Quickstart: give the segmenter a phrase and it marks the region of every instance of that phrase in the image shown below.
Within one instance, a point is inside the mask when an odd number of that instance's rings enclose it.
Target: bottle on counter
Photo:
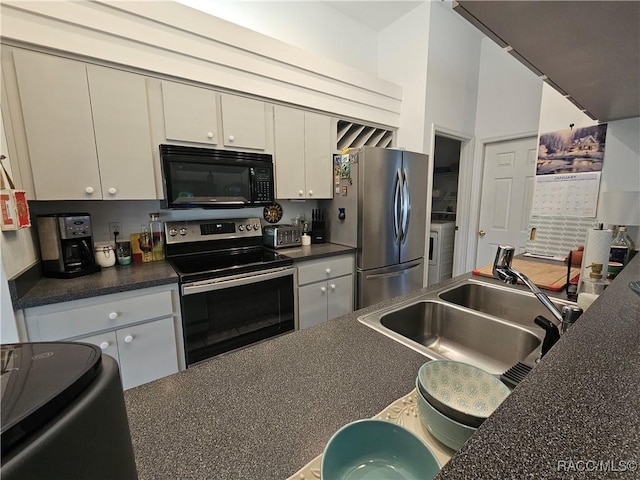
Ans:
[[[627,264],[631,258],[635,249],[634,243],[626,232],[626,226],[619,226],[617,233],[612,241],[611,245],[609,261],[616,263],[621,263],[623,266]]]
[[[159,213],[150,213],[149,231],[151,236],[152,250],[152,261],[157,261],[164,260],[165,256],[164,251],[164,230],[163,223],[159,219]]]
[[[139,239],[139,246],[142,253],[142,262],[145,263],[151,262],[153,260],[152,249],[153,251],[151,235],[146,224],[142,224]]]

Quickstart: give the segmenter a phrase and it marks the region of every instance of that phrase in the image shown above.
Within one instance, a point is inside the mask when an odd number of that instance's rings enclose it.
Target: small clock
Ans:
[[[283,213],[282,207],[277,203],[273,203],[273,204],[266,206],[263,211],[263,216],[266,221],[270,223],[276,223],[281,220]]]

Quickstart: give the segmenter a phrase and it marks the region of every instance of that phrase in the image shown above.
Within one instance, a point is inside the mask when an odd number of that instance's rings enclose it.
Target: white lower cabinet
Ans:
[[[354,260],[352,255],[345,255],[326,259],[303,262],[298,265],[298,316],[300,329],[308,328],[328,320],[344,315],[353,311],[353,276]]]
[[[100,347],[104,353],[113,357],[118,362],[124,390],[128,389],[177,372],[184,365],[181,335],[181,321],[177,288],[173,286],[151,288],[26,309],[24,313],[25,326],[29,341],[76,341],[90,343]]]
[[[74,340],[93,344],[100,347],[104,353],[113,357],[119,364],[124,389],[131,388],[171,374],[178,371],[178,363],[176,355],[171,355],[170,352],[175,351],[176,343],[172,318],[168,317],[163,319],[123,328],[113,332],[106,332],[100,335],[78,338]]]

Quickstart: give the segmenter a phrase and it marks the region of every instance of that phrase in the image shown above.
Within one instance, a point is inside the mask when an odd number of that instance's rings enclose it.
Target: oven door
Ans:
[[[286,267],[184,284],[181,298],[184,336],[187,366],[208,358],[229,351],[290,331],[294,330],[294,268]]]

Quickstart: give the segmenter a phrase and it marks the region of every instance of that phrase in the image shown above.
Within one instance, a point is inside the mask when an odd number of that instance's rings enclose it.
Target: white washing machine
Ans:
[[[432,220],[430,230],[429,254],[428,271],[428,286],[434,285],[452,277],[455,236],[455,222],[451,221],[436,220]]]

